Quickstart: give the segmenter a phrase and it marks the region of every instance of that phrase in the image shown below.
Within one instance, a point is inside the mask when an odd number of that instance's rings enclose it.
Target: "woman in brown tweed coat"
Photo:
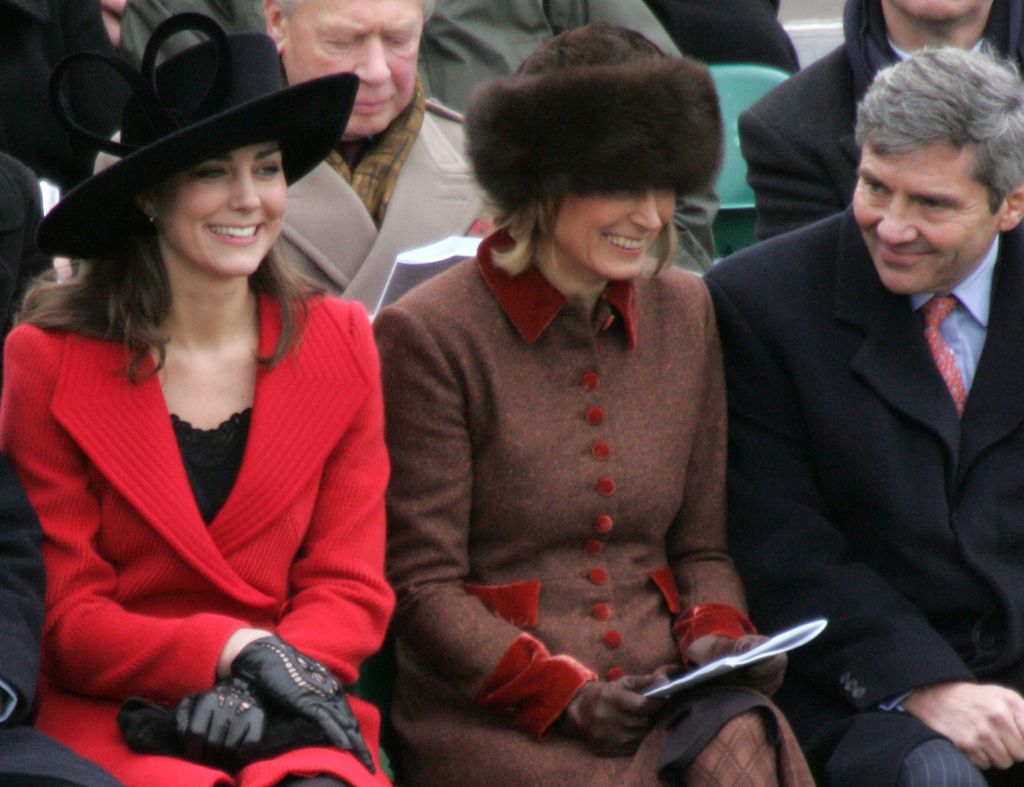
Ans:
[[[651,275],[674,254],[671,218],[676,193],[708,185],[721,156],[721,122],[707,70],[689,61],[665,58],[642,37],[608,25],[593,25],[561,35],[531,54],[517,75],[489,82],[471,100],[467,130],[476,175],[494,203],[499,229],[482,243],[476,259],[456,265],[380,313],[374,325],[382,355],[392,479],[389,495],[389,575],[399,595],[395,623],[399,664],[394,707],[406,783],[416,785],[645,785],[649,784],[732,785],[811,784],[805,764],[786,723],[764,695],[782,681],[783,657],[737,674],[732,689],[720,686],[665,703],[638,693],[663,675],[759,641],[744,613],[742,591],[724,543],[725,404],[718,341],[709,296],[700,279],[675,268]]]

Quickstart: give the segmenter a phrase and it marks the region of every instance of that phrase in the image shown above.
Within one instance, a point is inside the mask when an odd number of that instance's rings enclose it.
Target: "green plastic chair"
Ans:
[[[755,64],[711,64],[709,68],[717,89],[723,120],[725,140],[723,166],[716,182],[716,190],[721,206],[712,228],[715,240],[717,256],[722,257],[756,242],[754,196],[746,180],[747,167],[740,150],[738,120],[740,114],[770,89],[788,78],[789,74],[781,69]]]

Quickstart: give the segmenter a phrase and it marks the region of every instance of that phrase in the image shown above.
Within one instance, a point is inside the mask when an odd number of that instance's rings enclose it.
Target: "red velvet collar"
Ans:
[[[481,242],[477,254],[477,264],[486,283],[525,341],[533,344],[552,321],[566,302],[565,296],[546,280],[537,268],[532,267],[514,277],[493,263],[491,255],[493,250],[511,244],[511,239],[504,229],[491,234]],[[636,291],[632,281],[611,281],[601,296],[622,318],[631,349],[635,349],[637,340]]]

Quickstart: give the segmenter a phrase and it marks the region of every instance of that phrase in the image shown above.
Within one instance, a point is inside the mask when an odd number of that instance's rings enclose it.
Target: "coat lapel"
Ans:
[[[350,329],[335,322],[337,313],[311,302],[310,309],[318,312],[315,319],[308,319],[297,349],[272,368],[259,367],[249,434],[242,465],[230,495],[210,525],[210,532],[221,550],[228,554],[272,525],[314,482],[330,451],[334,450],[364,403],[373,383],[364,364],[354,355],[349,344],[338,340]],[[274,302],[263,296],[260,301],[260,354],[271,353],[279,333],[279,310]]]
[[[943,440],[950,467],[955,467],[960,439],[960,425],[954,405],[925,343],[921,322],[911,308],[908,297],[892,294],[881,284],[852,214],[848,208],[842,220],[837,251],[836,280],[836,314],[839,319],[859,327],[864,333],[863,341],[851,361],[852,368],[889,406],[932,431]]]
[[[315,264],[340,292],[347,289],[373,247],[377,234],[376,225],[359,198],[328,162],[323,162],[288,189],[288,206],[283,235]]]
[[[128,381],[124,372],[127,355],[117,343],[81,337],[70,337],[53,405],[54,415],[105,478],[141,516],[186,562],[220,589],[245,604],[265,606],[270,599],[244,582],[234,571],[212,541],[194,501],[160,386],[156,375],[145,376],[137,385]]]
[[[383,223],[375,238],[372,246],[344,294],[345,299],[362,301],[372,312],[376,307],[396,258],[403,251],[431,243],[448,236],[464,234],[484,210],[468,164],[462,154],[447,138],[429,111],[425,117],[420,135],[401,171]]]
[[[1000,255],[993,282],[992,305],[986,340],[969,396],[963,418],[963,434],[961,450],[961,477],[983,451],[1019,427],[1024,419],[1024,362],[1021,354],[1024,349],[1024,238],[1024,228],[1020,227],[1001,236]]]

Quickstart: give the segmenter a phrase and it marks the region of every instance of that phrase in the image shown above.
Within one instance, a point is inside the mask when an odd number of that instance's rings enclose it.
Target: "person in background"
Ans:
[[[384,575],[384,493],[388,476],[377,355],[363,307],[315,294],[281,261],[274,250],[286,205],[287,186],[321,161],[343,130],[359,83],[350,73],[309,81],[282,91],[277,48],[265,33],[226,34],[212,19],[183,13],[157,27],[144,62],[151,66],[163,41],[182,31],[202,31],[209,40],[132,79],[133,94],[123,110],[120,142],[89,136],[122,157],[63,197],[39,225],[40,248],[74,259],[71,278],[34,286],[6,343],[0,441],[39,515],[49,581],[37,726],[133,785],[367,787],[389,784],[376,759],[378,715],[371,705],[345,695],[364,658],[380,646],[394,599]],[[69,60],[54,74],[54,94],[60,95],[81,60]],[[123,63],[96,55],[97,64],[123,69]]]
[[[0,335],[5,336],[11,326],[24,294],[33,279],[51,269],[52,261],[49,256],[39,251],[36,242],[36,232],[42,216],[40,188],[36,178],[30,170],[14,158],[0,153]]]
[[[822,786],[978,787],[1024,784],[1024,464],[1024,399],[1024,321],[1024,86],[1014,64],[949,46],[921,52],[879,72],[858,108],[859,175],[851,209],[826,220],[743,251],[717,265],[707,276],[722,333],[730,409],[729,477],[730,545],[748,589],[754,621],[769,628],[824,615],[830,623],[818,640],[795,652],[778,700],[793,722]]]
[[[147,42],[155,28],[172,14],[186,12],[198,12],[210,17],[228,32],[265,31],[265,24],[261,0],[128,0],[103,0],[106,9],[108,3],[113,6],[120,4],[118,35],[119,39],[118,52],[120,57],[135,68],[140,68]],[[202,38],[195,34],[183,33],[167,43],[160,53],[162,58],[171,56],[200,42]]]
[[[121,36],[120,25],[126,6],[127,0],[101,0],[102,21],[110,39],[114,47],[119,48],[121,41]]]
[[[0,0],[0,151],[9,154],[30,168],[38,178],[47,180],[65,192],[92,172],[95,149],[72,136],[60,123],[46,100],[50,72],[60,59],[74,52],[90,50],[113,55],[114,49],[103,26],[98,0]],[[108,136],[116,130],[119,108],[126,94],[123,84],[116,74],[84,68],[76,78],[76,92],[70,99],[77,117],[97,133]]]
[[[740,116],[739,127],[741,148],[748,165],[748,180],[755,194],[758,238],[765,239],[842,211],[849,205],[856,183],[860,152],[853,136],[855,109],[878,70],[923,47],[949,45],[971,50],[985,43],[1020,64],[1024,64],[1024,3],[1020,0],[847,0],[843,18],[845,44],[773,89]]]
[[[761,640],[743,613],[743,594],[725,545],[725,403],[718,340],[709,296],[699,277],[673,267],[675,194],[703,188],[713,179],[722,155],[722,125],[713,84],[703,65],[665,55],[639,34],[599,22],[557,35],[528,57],[516,74],[485,83],[469,102],[467,131],[474,170],[494,205],[497,226],[476,255],[421,285],[378,314],[373,325],[381,353],[392,480],[388,493],[388,574],[399,596],[393,625],[399,659],[392,718],[402,739],[403,782],[412,785],[576,784],[601,787],[664,784],[711,785],[763,784],[810,785],[810,775],[789,728],[767,698],[783,677],[784,656],[732,674],[732,683],[679,698],[675,706],[640,694],[667,673],[745,649]]]
[[[799,68],[797,54],[790,38],[778,20],[779,0],[645,0],[648,5],[671,36],[680,51],[705,63],[756,63],[772,66],[794,74]]]
[[[296,268],[331,291],[375,309],[398,252],[454,235],[481,234],[490,226],[465,156],[460,115],[427,98],[415,69],[424,19],[431,11],[433,0],[264,0],[267,30],[276,42],[287,81],[292,85],[328,74],[349,71],[360,77],[360,87],[349,123],[327,160],[290,189],[289,214],[283,233],[285,255]]]

